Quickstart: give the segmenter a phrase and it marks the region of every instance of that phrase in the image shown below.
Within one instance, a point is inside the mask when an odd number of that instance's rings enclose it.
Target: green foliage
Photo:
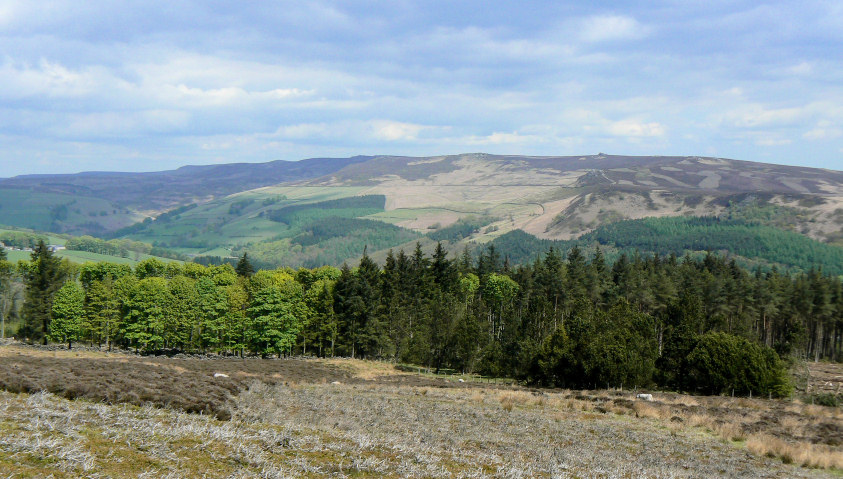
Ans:
[[[573,316],[547,338],[535,360],[538,366],[533,371],[531,379],[536,382],[564,387],[587,388],[610,386],[643,387],[651,384],[657,355],[652,318],[635,310],[626,301],[621,301],[607,312],[593,310],[587,303],[582,303]]]
[[[135,268],[135,274],[139,279],[143,279],[151,277],[161,277],[165,275],[167,265],[161,261],[154,258],[150,258],[137,264]]]
[[[241,200],[237,201],[230,204],[228,211],[228,215],[238,215],[242,213],[244,209],[248,207],[253,204],[255,200],[251,198]]]
[[[254,274],[255,270],[253,266],[249,260],[246,252],[244,252],[237,264],[235,268],[237,275],[246,278],[250,277]]]
[[[82,265],[79,271],[79,279],[86,288],[90,287],[95,281],[104,281],[108,276],[113,280],[118,279],[124,276],[132,274],[132,270],[128,265],[105,262],[98,262],[94,263],[90,262]]]
[[[42,239],[31,255],[30,265],[23,270],[26,289],[26,294],[22,312],[25,322],[19,334],[32,341],[42,340],[46,345],[52,314],[53,295],[62,285],[67,274],[67,270],[48,248]]]
[[[492,222],[493,218],[482,217],[478,218],[469,218],[461,219],[453,224],[428,234],[428,237],[435,241],[447,241],[453,244],[472,235],[480,230],[484,226]]]
[[[743,263],[782,267],[796,271],[806,271],[821,266],[828,274],[843,275],[843,249],[816,241],[796,233],[740,219],[729,220],[712,217],[664,217],[621,221],[602,226],[576,240],[566,241],[542,240],[519,230],[512,231],[495,239],[493,244],[515,264],[523,264],[533,260],[551,247],[565,252],[575,246],[586,248],[598,245],[620,252],[682,256],[687,252],[723,251],[743,259]]]
[[[75,341],[79,338],[83,319],[85,315],[84,303],[85,293],[81,286],[75,281],[67,281],[62,287],[58,289],[53,299],[52,310],[52,317],[48,337],[52,341],[67,343],[69,347]]]
[[[740,220],[724,220],[712,217],[672,217],[668,218],[649,218],[619,222],[604,226],[580,239],[581,243],[594,241],[604,245],[612,245],[620,249],[636,249],[666,255],[671,254],[682,255],[686,251],[725,251],[747,258],[757,258],[767,262],[806,271],[821,265],[829,273],[838,275],[843,274],[843,249],[823,244],[799,234]]]
[[[552,248],[564,253],[572,247],[574,243],[571,241],[565,241],[541,239],[522,230],[513,230],[494,239],[491,244],[497,249],[504,252],[513,264],[526,264],[534,261]]]
[[[279,354],[290,351],[303,325],[302,314],[304,310],[303,297],[303,291],[300,285],[289,279],[276,284],[266,284],[255,291],[253,295],[247,310],[248,320],[245,338],[252,352],[265,356],[272,354]]]
[[[792,389],[788,381],[786,368],[783,363],[772,349],[764,348],[745,339],[721,332],[712,332],[702,335],[688,357],[690,379],[694,387],[708,394],[728,394],[732,392],[742,395],[753,394],[765,396],[769,394],[780,397],[789,395]]]
[[[35,233],[15,231],[4,231],[0,233],[0,241],[7,246],[20,249],[29,248],[34,248],[42,241],[46,243],[49,241],[45,236]]]
[[[125,239],[115,239],[107,241],[89,236],[82,236],[78,237],[72,237],[67,240],[65,245],[68,250],[77,251],[83,251],[112,256],[123,257],[129,257],[131,253],[159,256],[172,259],[185,260],[186,256],[158,247],[154,247],[147,243]]]
[[[94,279],[88,283],[82,282],[86,285],[85,302],[85,315],[82,325],[85,336],[91,344],[99,344],[105,343],[110,350],[114,342],[119,336],[122,326],[121,308],[122,304],[128,297],[128,292],[132,290],[135,283],[134,275],[124,274],[117,278],[116,284],[111,274],[106,274],[100,278]]]
[[[278,209],[268,211],[266,215],[270,220],[293,225],[329,217],[344,218],[355,218],[372,214],[383,211],[386,199],[384,195],[364,195],[313,203],[293,205]]]
[[[366,246],[374,250],[385,249],[396,244],[406,243],[421,236],[415,232],[379,221],[353,218],[327,218],[300,226],[302,233],[291,240],[287,239],[253,244],[248,246],[250,258],[254,264],[269,268],[284,264],[294,267],[302,266],[312,268],[324,265],[338,265],[350,258],[358,257]]]
[[[573,247],[564,258],[555,248],[531,264],[510,268],[492,245],[481,252],[476,263],[467,255],[452,260],[440,243],[430,258],[418,243],[411,255],[389,252],[382,268],[364,253],[357,267],[260,270],[250,277],[238,276],[231,265],[210,266],[146,261],[132,275],[127,267],[102,263],[55,269],[70,280],[51,301],[49,312],[55,323],[45,326],[50,338],[151,351],[171,350],[269,356],[288,354],[341,355],[417,363],[436,371],[446,369],[514,377],[534,383],[567,387],[646,387],[654,383],[667,388],[716,394],[786,395],[790,391],[781,357],[791,355],[819,359],[840,358],[843,329],[843,281],[815,270],[795,276],[741,269],[736,263],[710,253],[703,258],[621,255],[612,265],[598,248],[590,254]],[[5,264],[11,278],[17,272],[32,282],[53,259],[44,261],[40,251],[33,263]],[[39,293],[38,283],[29,282],[26,297]]]
[[[125,338],[137,348],[147,350],[157,350],[165,347],[165,336],[169,333],[166,329],[167,323],[167,306],[173,304],[167,282],[163,277],[145,277],[131,290],[125,304]]]
[[[840,406],[840,400],[836,394],[832,393],[825,393],[821,394],[811,395],[809,401],[813,404],[829,407],[836,407]]]

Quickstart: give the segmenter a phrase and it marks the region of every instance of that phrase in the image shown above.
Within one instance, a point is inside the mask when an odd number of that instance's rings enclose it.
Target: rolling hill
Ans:
[[[16,177],[0,181],[0,223],[30,227],[37,220],[37,229],[140,240],[190,255],[227,257],[254,250],[267,264],[314,265],[320,261],[336,263],[355,260],[366,245],[374,258],[382,257],[388,248],[411,249],[417,240],[427,249],[443,240],[453,252],[480,247],[517,230],[544,241],[570,241],[593,232],[614,231],[602,227],[645,218],[712,217],[751,229],[762,227],[790,232],[815,244],[843,245],[843,172],[704,157],[590,155],[558,157],[503,156],[478,153],[435,157],[382,156],[191,167],[160,173],[91,173]],[[712,225],[693,230],[698,240],[683,251],[725,250]],[[746,257],[747,261],[801,268],[812,261],[779,258],[774,251],[763,258]],[[343,218],[349,239],[340,239],[329,218]],[[378,198],[377,204],[358,205],[359,198]],[[547,244],[525,240],[524,244]]]

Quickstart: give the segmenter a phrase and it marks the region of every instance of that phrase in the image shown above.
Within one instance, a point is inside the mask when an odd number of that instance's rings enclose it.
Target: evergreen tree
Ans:
[[[25,322],[20,334],[32,341],[41,341],[47,345],[50,324],[52,317],[52,306],[54,293],[62,286],[65,276],[65,271],[62,267],[61,262],[48,248],[42,239],[32,252],[30,264],[25,273],[25,279],[26,291],[22,314]]]
[[[251,277],[255,273],[255,269],[249,260],[246,252],[244,252],[236,265],[235,270],[238,276],[246,278]]]

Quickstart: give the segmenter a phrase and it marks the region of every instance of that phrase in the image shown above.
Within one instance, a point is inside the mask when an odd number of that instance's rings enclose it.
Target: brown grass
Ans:
[[[386,362],[361,360],[357,359],[342,359],[333,358],[321,360],[321,362],[336,368],[347,373],[352,377],[367,380],[371,380],[388,376],[405,375],[409,374],[395,368],[394,364]]]
[[[380,428],[393,428],[382,421],[407,421],[414,428],[434,427],[428,434],[439,437],[442,428],[451,430],[439,439],[471,445],[459,427],[466,420],[482,422],[485,434],[492,434],[502,423],[523,431],[512,436],[513,445],[528,426],[546,429],[575,421],[590,426],[596,435],[605,422],[649,430],[654,427],[665,433],[703,437],[735,450],[745,442],[749,452],[806,467],[840,469],[840,455],[843,450],[843,420],[840,409],[777,400],[692,396],[668,393],[654,394],[654,402],[638,401],[630,391],[598,391],[536,390],[450,381],[394,371],[390,364],[355,360],[333,360],[185,359],[82,352],[51,351],[9,346],[0,348],[0,388],[15,392],[49,391],[65,398],[86,398],[113,404],[153,405],[214,416],[241,422],[274,423],[279,421],[277,414],[300,415],[324,414],[317,421],[326,428],[321,434],[335,434],[338,428],[376,434]],[[272,398],[273,387],[283,388],[281,397],[291,401],[288,405]],[[0,450],[0,472],[11,468]],[[392,461],[387,455],[378,453],[373,461]],[[499,445],[504,456],[517,450]],[[347,418],[359,416],[359,423],[351,427]],[[228,374],[230,378],[213,378],[215,371]],[[318,404],[307,398],[318,390]],[[441,401],[451,405],[447,411],[438,409]],[[408,429],[403,433],[414,437],[417,429]],[[367,462],[370,472],[382,467]],[[252,385],[254,390],[244,395],[240,392]],[[485,436],[479,433],[475,439],[480,445]],[[379,448],[392,447],[381,440]],[[346,401],[341,405],[324,401]]]
[[[777,437],[766,434],[753,434],[747,440],[746,445],[748,449],[756,454],[771,457],[777,457],[787,464],[793,463],[806,467],[843,470],[843,453],[840,449],[820,444],[793,443]]]
[[[623,393],[616,391],[581,391],[562,393],[559,398],[548,400],[558,408],[636,416],[654,421],[673,431],[698,431],[714,436],[727,443],[754,444],[748,450],[760,455],[778,458],[786,462],[808,467],[840,470],[838,459],[843,452],[843,423],[840,409],[778,400],[720,397],[697,397],[674,394],[656,394],[653,402],[622,399]],[[767,449],[761,447],[763,440],[758,438],[776,438]]]

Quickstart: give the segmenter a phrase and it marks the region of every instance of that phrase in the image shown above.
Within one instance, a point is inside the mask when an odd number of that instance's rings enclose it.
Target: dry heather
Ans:
[[[227,419],[230,397],[256,378],[268,383],[291,381],[318,382],[346,381],[352,379],[353,371],[322,362],[302,360],[274,360],[223,358],[209,359],[154,357],[81,351],[49,351],[19,346],[0,346],[0,388],[12,392],[30,392],[47,391],[68,398],[85,398],[113,403],[146,404],[171,407],[189,412],[213,414],[222,419]],[[229,377],[214,377],[217,372]]]
[[[637,401],[629,391],[542,391],[445,380],[395,372],[389,365],[362,361],[199,359],[155,358],[87,352],[53,352],[21,347],[0,347],[0,387],[13,392],[0,392],[0,477],[555,477],[834,477],[843,469],[843,414],[840,409],[793,402],[692,396],[656,393],[654,402]],[[218,371],[231,377],[213,378]]]
[[[712,436],[688,430],[672,430],[652,421],[588,410],[593,401],[573,398],[564,393],[536,394],[530,392],[361,384],[268,385],[257,382],[234,400],[230,421],[220,421],[209,416],[147,406],[111,405],[80,400],[71,401],[45,392],[30,395],[0,392],[0,471],[4,477],[227,477],[449,477],[670,478],[701,477],[827,477],[827,473],[755,455]]]
[[[373,379],[384,384],[457,387],[461,384],[401,372],[386,363],[345,359],[318,360],[304,359],[246,359],[213,357],[195,358],[146,357],[135,355],[86,351],[46,350],[18,345],[0,346],[0,389],[12,392],[30,392],[47,391],[70,399],[84,398],[112,403],[149,404],[214,415],[221,419],[227,419],[231,396],[256,379],[270,384],[283,383],[357,383]],[[219,372],[229,377],[214,377]]]
[[[698,430],[719,437],[722,441],[734,442],[756,454],[807,467],[843,471],[843,413],[841,409],[791,402],[744,398],[698,397],[670,393],[656,394],[653,402],[629,401],[622,392],[581,392],[576,395],[580,401],[586,400],[592,403],[595,410],[609,411],[624,414],[626,409],[630,407],[634,416],[653,419],[665,425],[672,430]]]

